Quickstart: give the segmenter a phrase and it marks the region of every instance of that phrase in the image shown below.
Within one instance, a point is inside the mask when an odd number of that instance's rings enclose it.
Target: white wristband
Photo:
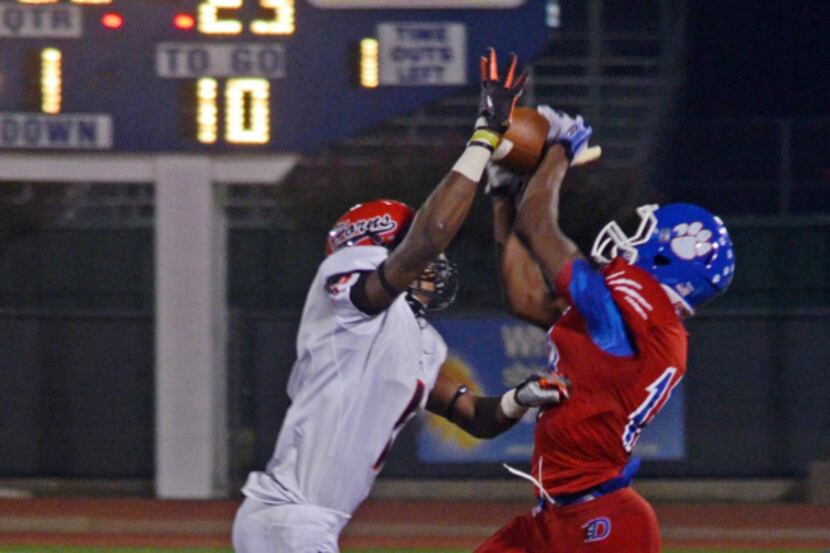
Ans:
[[[515,419],[519,419],[525,414],[528,409],[528,407],[523,406],[518,403],[515,398],[515,389],[510,389],[501,397],[500,406],[503,412],[508,418]]]
[[[465,150],[451,170],[458,172],[474,182],[479,183],[492,153],[484,147],[479,145],[470,145]]]

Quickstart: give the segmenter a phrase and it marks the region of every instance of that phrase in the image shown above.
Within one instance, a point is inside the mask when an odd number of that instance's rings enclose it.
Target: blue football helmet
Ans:
[[[696,205],[683,203],[675,203],[660,207],[655,204],[641,206],[636,210],[641,219],[640,225],[632,237],[627,236],[616,222],[610,222],[599,233],[594,243],[591,254],[594,260],[601,264],[607,264],[615,257],[622,256],[630,263],[646,270],[661,283],[675,305],[688,315],[694,314],[694,310],[725,291],[733,279],[735,267],[735,257],[731,239],[725,226],[719,217]]]

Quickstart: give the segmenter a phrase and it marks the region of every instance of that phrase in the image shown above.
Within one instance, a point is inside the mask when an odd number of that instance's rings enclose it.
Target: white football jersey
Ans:
[[[288,393],[292,402],[281,428],[274,453],[265,471],[251,473],[243,490],[244,495],[268,504],[290,503],[316,505],[348,515],[367,497],[395,437],[408,420],[424,405],[446,355],[446,345],[438,333],[425,320],[416,318],[402,293],[384,312],[369,317],[351,303],[350,291],[362,271],[372,271],[387,258],[387,249],[377,246],[346,247],[334,253],[321,264],[307,297],[297,338],[297,356],[288,385]]]

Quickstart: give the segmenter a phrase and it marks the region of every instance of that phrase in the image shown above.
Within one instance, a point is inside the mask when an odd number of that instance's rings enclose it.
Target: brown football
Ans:
[[[513,146],[505,157],[501,159],[497,163],[513,171],[520,173],[528,173],[533,171],[540,162],[549,128],[549,123],[547,119],[533,108],[517,107],[513,113],[513,121],[502,139],[511,142]]]

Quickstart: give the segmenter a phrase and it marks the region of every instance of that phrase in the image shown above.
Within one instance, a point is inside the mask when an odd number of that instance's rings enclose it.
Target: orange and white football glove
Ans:
[[[469,142],[484,146],[492,152],[499,144],[501,137],[510,125],[513,111],[517,102],[523,91],[527,76],[526,71],[516,76],[518,57],[514,54],[510,54],[507,72],[502,80],[499,75],[496,53],[493,48],[488,48],[486,55],[481,57],[480,63],[481,73],[481,89],[478,115],[473,136]]]
[[[541,407],[559,404],[570,398],[570,381],[561,374],[548,372],[541,374],[535,374],[522,381],[516,388],[509,390],[502,397],[500,403],[502,410],[507,417],[514,419],[521,418],[528,409],[534,407]]]

